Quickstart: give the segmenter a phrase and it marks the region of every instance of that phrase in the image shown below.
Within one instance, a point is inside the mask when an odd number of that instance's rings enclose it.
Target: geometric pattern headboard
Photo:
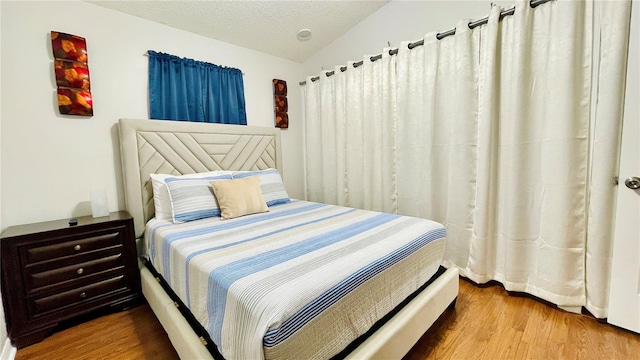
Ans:
[[[234,125],[211,124],[161,120],[119,119],[119,131],[126,208],[134,218],[136,237],[142,237],[145,223],[154,216],[153,194],[149,174],[158,173],[179,175],[214,170],[260,170],[270,168],[276,168],[282,171],[280,132],[274,128]]]

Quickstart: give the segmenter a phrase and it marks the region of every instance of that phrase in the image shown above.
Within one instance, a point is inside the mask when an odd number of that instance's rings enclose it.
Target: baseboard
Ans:
[[[0,360],[13,360],[15,357],[17,349],[12,345],[10,339],[7,338],[4,344],[3,345],[2,350],[0,354]]]

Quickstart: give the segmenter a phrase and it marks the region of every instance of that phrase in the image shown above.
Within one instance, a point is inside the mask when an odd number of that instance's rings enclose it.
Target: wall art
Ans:
[[[288,116],[287,86],[286,81],[277,79],[273,79],[274,102],[275,116],[275,126],[279,128],[288,128],[289,121]]]
[[[93,103],[90,89],[91,85],[90,80],[86,42],[85,38],[74,35],[51,31],[51,40],[54,59],[54,67],[57,89],[58,106],[60,114],[68,115],[93,116]]]
[[[58,60],[54,60],[54,65],[57,87],[78,88],[86,90],[90,90],[89,71],[86,63],[72,61]]]
[[[57,90],[58,103],[59,109],[61,114],[70,115],[93,116],[92,101],[92,94],[87,90],[68,88],[63,88],[59,87]]]

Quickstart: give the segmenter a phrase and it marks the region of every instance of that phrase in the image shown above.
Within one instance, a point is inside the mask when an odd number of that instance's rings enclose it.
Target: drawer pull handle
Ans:
[[[82,292],[80,295],[81,298],[86,298],[87,294],[86,296],[86,292]]]
[[[74,246],[74,250],[78,251],[82,248],[81,247],[79,244]]]
[[[79,275],[83,274],[84,271],[83,268],[79,268],[77,271],[78,276]]]

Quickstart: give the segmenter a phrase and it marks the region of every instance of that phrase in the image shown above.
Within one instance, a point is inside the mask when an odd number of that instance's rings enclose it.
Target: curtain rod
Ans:
[[[146,52],[142,54],[144,55],[143,56],[147,57],[150,55],[148,54],[150,53]],[[241,72],[244,77],[245,74],[242,70]],[[198,61],[200,60],[195,60]],[[217,64],[212,64],[215,65]],[[221,65],[216,65],[219,66]]]
[[[468,27],[472,29],[488,23],[488,15],[487,17],[468,23]],[[455,35],[456,31],[455,28],[445,32],[436,34],[436,38],[439,40],[449,36]],[[502,20],[504,17],[512,15],[515,13],[515,7],[502,11],[498,20]],[[535,8],[540,5],[554,0],[530,0],[530,4],[531,8]],[[409,49],[424,45],[424,39],[407,44]],[[382,58],[382,54],[370,57],[370,61],[374,62]],[[397,55],[398,48],[389,50],[389,56]],[[354,68],[363,65],[363,61],[353,63]],[[334,75],[336,71],[330,71],[324,74],[328,77]],[[314,82],[320,79],[321,76],[311,77],[311,81]],[[341,72],[347,71],[347,66],[340,67]],[[306,85],[306,80],[298,83],[301,86]]]

